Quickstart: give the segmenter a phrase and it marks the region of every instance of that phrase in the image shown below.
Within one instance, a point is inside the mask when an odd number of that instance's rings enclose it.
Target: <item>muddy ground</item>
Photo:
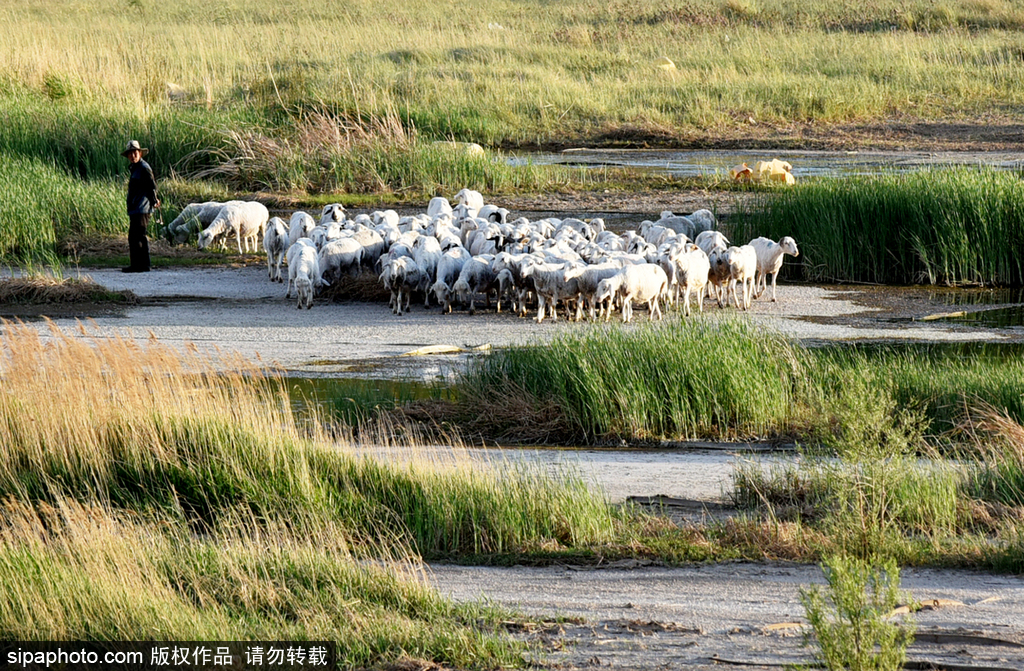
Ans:
[[[637,565],[629,561],[606,567],[493,568],[434,566],[431,578],[441,592],[457,600],[484,599],[516,608],[538,622],[518,634],[525,639],[543,643],[545,651],[532,659],[550,668],[677,669],[745,668],[772,669],[811,662],[812,650],[803,646],[803,609],[799,600],[800,589],[825,582],[818,567],[783,563],[728,563],[672,569]],[[914,599],[928,606],[914,615],[919,633],[908,657],[921,665],[910,668],[1010,670],[1024,669],[1024,583],[1017,577],[995,576],[972,572],[910,569],[902,574],[902,586]],[[559,623],[551,622],[556,613],[570,619]]]

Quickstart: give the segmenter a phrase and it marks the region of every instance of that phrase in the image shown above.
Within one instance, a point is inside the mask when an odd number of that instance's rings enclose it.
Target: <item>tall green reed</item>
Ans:
[[[986,169],[957,168],[840,179],[834,178],[806,182],[790,189],[760,195],[739,215],[734,237],[743,241],[762,235],[776,239],[786,235],[795,237],[803,254],[790,270],[812,281],[846,281],[897,284],[929,283],[1021,285],[1024,281],[1024,185],[1017,174]]]

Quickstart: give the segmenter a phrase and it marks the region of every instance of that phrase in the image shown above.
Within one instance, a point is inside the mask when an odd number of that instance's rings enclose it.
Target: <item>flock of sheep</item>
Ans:
[[[632,320],[633,303],[646,303],[652,317],[661,318],[661,302],[681,303],[685,314],[690,315],[691,294],[702,312],[705,293],[724,307],[731,294],[735,307],[745,309],[767,289],[767,276],[772,275],[772,300],[776,301],[776,278],[786,254],[798,256],[795,240],[786,236],[777,243],[762,236],[743,246],[733,246],[716,227],[715,217],[706,209],[684,217],[664,211],[658,221],[643,221],[638,230],[617,234],[605,229],[603,219],[584,221],[576,218],[508,221],[508,210],[484,202],[480,192],[464,189],[457,194],[455,207],[444,197],[432,198],[425,213],[401,217],[392,209],[348,218],[341,204],[325,205],[318,222],[306,212],[295,212],[288,223],[270,214],[261,203],[238,201],[189,204],[163,232],[168,241],[183,243],[197,235],[200,250],[235,236],[240,254],[262,241],[271,281],[283,282],[281,264],[288,263],[287,298],[295,288],[298,307],[311,308],[316,291],[348,275],[371,269],[391,294],[390,307],[396,316],[408,311],[413,295],[421,296],[427,308],[434,301],[449,313],[456,301],[473,314],[480,295],[489,307],[493,295],[499,313],[505,300],[519,316],[526,315],[530,301],[536,301],[538,323],[549,314],[555,320],[561,304],[570,318],[608,319],[618,306],[625,322]]]

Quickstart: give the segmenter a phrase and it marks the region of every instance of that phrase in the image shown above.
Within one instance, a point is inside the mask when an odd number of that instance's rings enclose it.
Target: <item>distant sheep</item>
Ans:
[[[212,223],[226,203],[214,201],[209,201],[202,203],[192,203],[186,206],[174,220],[164,228],[163,234],[167,241],[173,244],[185,244],[193,236],[198,234],[207,226]],[[237,203],[242,201],[228,201]]]

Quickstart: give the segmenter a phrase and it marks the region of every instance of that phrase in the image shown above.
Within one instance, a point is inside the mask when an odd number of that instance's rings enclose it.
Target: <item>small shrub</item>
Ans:
[[[826,559],[822,568],[828,583],[827,595],[817,585],[800,591],[800,599],[815,635],[820,660],[829,671],[897,671],[903,668],[907,649],[913,638],[913,624],[900,625],[889,621],[889,616],[901,599],[899,588],[899,570],[894,559],[876,567],[856,558],[834,556]]]

